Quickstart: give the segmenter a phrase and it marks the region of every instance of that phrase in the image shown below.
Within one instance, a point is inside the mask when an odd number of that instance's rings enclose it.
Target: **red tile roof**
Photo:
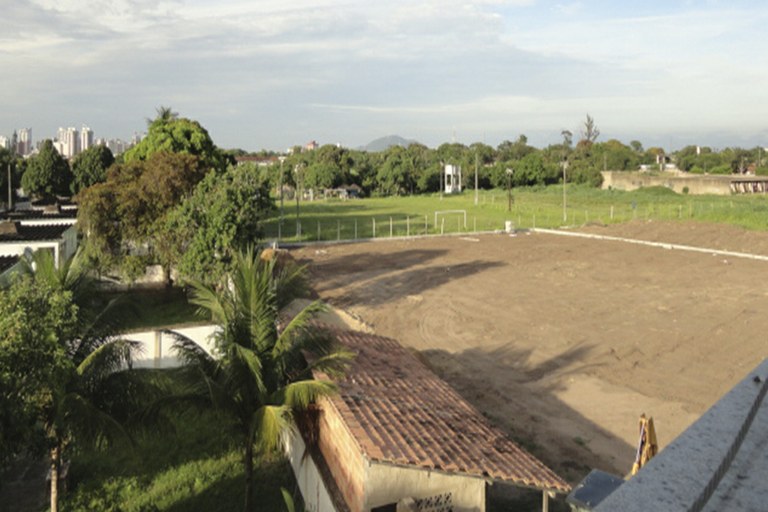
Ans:
[[[338,341],[358,355],[344,377],[337,379],[340,393],[331,400],[366,457],[374,461],[461,473],[512,482],[519,485],[568,493],[570,486],[542,463],[511,440],[476,410],[445,382],[438,377],[393,339],[366,333],[333,329]]]

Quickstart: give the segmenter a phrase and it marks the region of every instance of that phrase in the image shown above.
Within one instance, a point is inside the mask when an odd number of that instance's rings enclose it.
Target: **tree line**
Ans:
[[[669,158],[661,148],[644,148],[638,140],[626,145],[618,140],[598,141],[601,132],[588,114],[578,135],[563,130],[561,141],[541,149],[529,145],[525,134],[497,145],[446,143],[433,149],[417,143],[369,153],[328,144],[307,152],[296,148],[287,156],[262,151],[259,155],[270,165],[244,164],[235,166],[235,157],[246,153],[240,150],[225,151],[217,147],[203,126],[166,108],[159,108],[156,118],[148,121],[148,134],[140,143],[116,159],[104,145],[87,149],[70,163],[59,155],[49,140],[43,144],[38,155],[18,163],[11,179],[35,197],[48,198],[74,194],[79,207],[78,222],[89,264],[103,273],[119,269],[124,279],[136,279],[150,263],[162,265],[168,284],[175,269],[181,278],[215,279],[230,266],[233,251],[262,236],[261,223],[273,212],[275,195],[281,189],[322,192],[327,189],[357,186],[362,196],[383,196],[433,193],[440,190],[442,169],[447,164],[462,166],[463,187],[471,189],[475,187],[475,170],[479,188],[506,188],[508,183],[513,186],[544,186],[563,182],[600,185],[602,170],[637,170],[642,164],[654,169]],[[751,168],[768,175],[761,149],[727,148],[721,151],[689,145],[671,156],[681,169],[688,172],[731,173]],[[0,152],[0,163],[14,161],[9,153]]]

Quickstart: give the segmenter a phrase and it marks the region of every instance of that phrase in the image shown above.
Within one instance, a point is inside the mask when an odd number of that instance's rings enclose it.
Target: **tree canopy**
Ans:
[[[48,198],[60,195],[69,195],[72,176],[68,162],[59,153],[55,148],[51,140],[45,140],[42,145],[38,154],[31,157],[22,177],[22,186],[27,194]]]
[[[180,118],[168,108],[161,107],[156,118],[150,123],[147,135],[135,146],[123,154],[124,163],[129,163],[139,160],[147,160],[155,153],[161,152],[170,153],[180,153],[192,155],[198,158],[202,167],[206,169],[213,169],[222,172],[226,169],[229,159],[217,148],[207,131],[196,121],[185,118]]]
[[[167,249],[172,252],[166,256],[169,262],[177,261],[180,273],[186,278],[192,278],[202,282],[208,282],[219,279],[225,270],[229,270],[234,254],[262,236],[262,224],[267,214],[274,206],[270,198],[268,181],[256,166],[250,165],[231,166],[223,175],[209,174],[195,189],[169,216],[165,229],[173,239]]]
[[[106,180],[107,169],[116,161],[110,149],[103,145],[99,144],[87,149],[75,157],[72,167],[73,180],[71,186],[71,193],[76,194],[81,190],[97,183],[101,183]]]

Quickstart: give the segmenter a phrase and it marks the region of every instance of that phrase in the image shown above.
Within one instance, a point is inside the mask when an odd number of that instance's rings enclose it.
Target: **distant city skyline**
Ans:
[[[768,145],[768,106],[762,94],[768,71],[762,64],[768,45],[764,32],[768,16],[768,5],[744,0],[654,0],[637,4],[599,0],[560,2],[528,0],[392,0],[375,4],[361,0],[297,0],[293,2],[228,0],[175,0],[171,2],[29,0],[8,4],[0,21],[0,65],[4,70],[4,94],[0,96],[0,134],[8,136],[19,126],[32,126],[36,134],[47,136],[74,119],[85,119],[101,133],[125,139],[146,129],[146,122],[161,105],[202,123],[219,147],[280,150],[310,141],[356,147],[393,133],[434,147],[444,142],[484,142],[493,146],[524,133],[532,145],[540,147],[559,142],[564,128],[577,134],[587,113],[594,117],[604,140],[614,139],[673,150],[691,144],[715,147]]]

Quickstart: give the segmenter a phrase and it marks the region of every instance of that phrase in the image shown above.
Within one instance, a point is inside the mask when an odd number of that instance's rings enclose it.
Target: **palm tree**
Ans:
[[[64,451],[73,442],[90,442],[99,446],[117,436],[128,437],[123,425],[128,418],[126,412],[138,404],[138,398],[147,389],[130,369],[132,356],[139,348],[138,343],[116,337],[117,321],[126,317],[115,313],[119,303],[114,300],[104,303],[96,299],[94,282],[80,263],[82,259],[79,252],[56,267],[53,256],[49,251],[38,251],[29,259],[23,259],[22,279],[28,279],[46,289],[56,292],[65,292],[75,306],[75,320],[72,328],[60,333],[57,343],[65,356],[65,362],[57,372],[57,378],[42,383],[36,408],[45,438],[50,464],[50,511],[58,511],[58,479]]]
[[[307,288],[303,266],[278,264],[276,258],[266,262],[253,248],[235,254],[233,269],[226,281],[217,287],[198,282],[193,284],[192,301],[220,327],[214,335],[218,358],[213,358],[191,340],[177,335],[176,349],[196,378],[188,393],[183,398],[212,405],[231,419],[235,433],[242,441],[245,482],[245,512],[253,508],[253,460],[256,452],[274,453],[280,444],[282,434],[293,424],[294,413],[304,410],[318,398],[332,394],[336,390],[332,382],[313,380],[312,369],[334,374],[342,369],[350,354],[337,348],[310,320],[325,307],[319,301],[312,303],[283,324],[280,312],[298,293]],[[310,364],[305,357],[305,352],[313,354]]]

